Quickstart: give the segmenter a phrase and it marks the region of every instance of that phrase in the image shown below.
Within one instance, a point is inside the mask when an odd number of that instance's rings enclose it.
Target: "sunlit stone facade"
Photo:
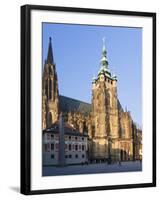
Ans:
[[[42,83],[43,87],[42,92],[42,122],[43,130],[46,130],[52,126],[59,118],[61,112],[65,122],[72,127],[79,133],[83,135],[87,135],[87,150],[88,148],[87,158],[89,162],[102,162],[107,160],[118,161],[125,161],[129,160],[142,159],[142,133],[141,129],[137,127],[133,121],[129,111],[124,111],[118,98],[117,91],[117,77],[110,72],[107,57],[107,52],[105,46],[105,42],[103,42],[102,55],[100,62],[100,69],[96,77],[93,78],[92,83],[92,100],[91,104],[59,95],[58,86],[58,79],[54,62],[52,48],[51,40],[50,38],[47,58],[45,62],[43,73]]]

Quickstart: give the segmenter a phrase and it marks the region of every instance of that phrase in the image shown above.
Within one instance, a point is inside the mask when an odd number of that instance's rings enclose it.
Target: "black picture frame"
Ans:
[[[83,8],[61,7],[50,6],[36,5],[25,5],[21,7],[21,148],[21,178],[20,189],[21,193],[27,195],[39,194],[60,193],[71,192],[90,191],[101,190],[124,189],[130,188],[151,187],[156,187],[156,13],[142,12],[131,11],[111,10],[97,9]],[[152,164],[152,183],[128,184],[123,185],[101,186],[87,187],[71,188],[67,188],[43,190],[31,190],[31,116],[31,80],[31,27],[31,11],[34,10],[57,11],[71,12],[103,14],[119,15],[134,16],[151,17],[153,22],[152,32],[153,34],[152,43],[153,53],[153,61],[152,65],[153,71],[152,78],[153,76],[153,91],[152,95],[153,105],[152,104],[153,112],[153,116],[152,120],[153,124],[152,136],[153,140],[152,146],[153,146],[152,153],[153,157]]]

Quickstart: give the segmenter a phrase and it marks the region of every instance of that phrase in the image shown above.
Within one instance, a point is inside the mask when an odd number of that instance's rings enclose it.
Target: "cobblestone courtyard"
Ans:
[[[43,176],[48,176],[63,175],[67,175],[84,174],[88,174],[101,173],[105,173],[124,172],[128,172],[141,171],[142,169],[142,163],[139,161],[130,162],[122,162],[120,166],[118,163],[109,165],[106,163],[91,164],[85,165],[70,165],[63,167],[57,167],[53,166],[43,167]]]

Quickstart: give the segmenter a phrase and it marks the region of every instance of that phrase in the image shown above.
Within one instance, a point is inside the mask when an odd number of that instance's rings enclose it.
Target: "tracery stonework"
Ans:
[[[59,114],[62,113],[64,117],[65,121],[82,134],[88,134],[89,158],[91,160],[104,160],[108,159],[117,160],[132,160],[140,158],[139,152],[141,152],[142,148],[142,132],[135,124],[132,119],[129,111],[124,111],[118,99],[117,94],[117,77],[110,72],[107,57],[107,52],[104,43],[103,46],[102,53],[102,57],[100,61],[100,69],[97,76],[93,78],[92,83],[92,100],[91,104],[83,102],[59,95],[58,88],[58,80],[56,70],[56,66],[54,62],[52,49],[51,38],[50,38],[48,50],[48,55],[44,67],[42,81],[43,88],[42,89],[42,123],[43,129],[49,128],[52,123],[56,122],[59,118]]]

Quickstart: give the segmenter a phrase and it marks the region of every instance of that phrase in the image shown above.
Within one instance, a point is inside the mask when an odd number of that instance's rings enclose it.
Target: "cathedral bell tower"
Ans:
[[[98,73],[98,76],[93,78],[92,85],[92,103],[93,115],[95,130],[95,134],[93,138],[93,159],[102,159],[102,160],[110,157],[111,149],[112,143],[111,145],[111,140],[114,138],[118,138],[118,116],[117,95],[117,80],[116,76],[112,76],[108,66],[107,53],[105,45],[105,39],[103,39],[102,57],[100,61],[100,69]]]
[[[43,129],[48,127],[53,123],[58,120],[59,112],[59,100],[58,83],[56,70],[56,66],[54,62],[52,47],[52,41],[50,36],[49,40],[48,53],[47,58],[45,61],[43,72],[42,83],[42,123]]]

